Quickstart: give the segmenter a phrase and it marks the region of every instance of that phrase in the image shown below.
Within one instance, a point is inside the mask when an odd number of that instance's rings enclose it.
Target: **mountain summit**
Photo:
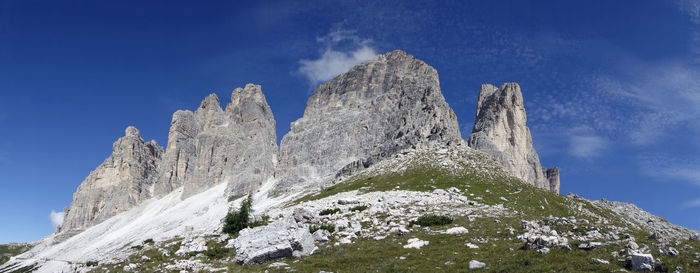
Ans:
[[[440,89],[438,75],[434,68],[400,50],[379,55],[320,85],[309,99],[303,117],[291,124],[289,133],[285,135],[280,144],[280,161],[276,175],[279,180],[279,187],[295,189],[302,188],[361,170],[404,149],[422,147],[433,144],[456,144],[462,141],[456,116],[445,100]]]

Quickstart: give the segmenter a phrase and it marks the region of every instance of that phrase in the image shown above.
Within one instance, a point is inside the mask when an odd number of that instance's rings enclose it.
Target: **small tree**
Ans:
[[[238,234],[238,232],[245,228],[249,226],[249,215],[252,214],[252,194],[249,194],[245,200],[242,203],[238,211],[233,210],[228,213],[227,214],[224,220],[224,225],[222,231],[229,234],[233,235]]]

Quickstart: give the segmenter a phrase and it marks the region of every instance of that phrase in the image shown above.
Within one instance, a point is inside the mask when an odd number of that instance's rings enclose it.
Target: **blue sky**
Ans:
[[[401,48],[438,69],[443,94],[456,113],[465,138],[471,131],[480,84],[518,82],[523,89],[531,131],[543,165],[561,167],[562,193],[573,192],[590,199],[605,198],[633,203],[676,224],[700,230],[700,28],[700,3],[693,0],[665,1],[463,1],[341,1],[265,2],[211,1],[204,5],[186,1],[61,1],[6,0],[0,2],[0,217],[0,242],[36,240],[53,232],[49,212],[68,206],[79,183],[111,153],[111,146],[129,124],[139,128],[143,137],[165,145],[172,112],[178,109],[195,109],[207,94],[214,93],[227,102],[233,89],[248,83],[260,84],[276,117],[278,139],[288,131],[289,123],[302,116],[307,98],[317,83],[374,54]]]

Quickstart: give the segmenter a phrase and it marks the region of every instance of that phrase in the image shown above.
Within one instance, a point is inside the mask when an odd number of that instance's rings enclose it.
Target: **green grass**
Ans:
[[[329,233],[333,233],[335,230],[335,226],[331,224],[323,224],[319,225],[313,225],[309,226],[309,229],[310,233],[314,233],[315,232],[322,229],[328,231]]]
[[[5,263],[5,262],[9,261],[10,257],[18,255],[30,249],[31,247],[30,245],[26,244],[7,244],[3,245],[0,245],[0,265]]]
[[[517,179],[502,175],[487,176],[466,171],[454,172],[428,165],[415,164],[413,168],[395,173],[386,173],[369,177],[355,177],[327,188],[316,194],[308,195],[296,200],[293,204],[319,199],[348,191],[370,192],[374,191],[403,190],[431,192],[437,189],[458,188],[470,200],[489,205],[501,204],[514,213],[509,216],[476,218],[471,221],[464,217],[453,217],[450,222],[436,215],[426,215],[421,226],[438,225],[428,233],[415,226],[407,236],[391,235],[379,242],[369,238],[360,238],[348,245],[333,246],[334,241],[318,244],[319,250],[313,255],[299,259],[287,259],[274,261],[261,265],[240,266],[234,263],[235,252],[213,241],[208,242],[209,250],[197,259],[210,263],[215,268],[225,268],[230,272],[289,272],[285,269],[266,269],[271,262],[284,261],[296,272],[316,272],[321,271],[346,272],[468,272],[469,260],[477,260],[488,264],[484,272],[611,272],[625,267],[610,254],[623,249],[624,245],[610,245],[587,251],[576,249],[580,242],[570,241],[571,251],[554,247],[549,254],[541,254],[531,250],[521,250],[524,244],[516,236],[525,232],[520,228],[520,220],[542,220],[548,216],[563,217],[573,216],[578,219],[587,219],[591,224],[578,224],[575,233],[580,235],[594,228],[599,228],[603,234],[609,230],[608,225],[613,225],[630,228],[628,233],[635,238],[637,243],[648,245],[654,257],[664,262],[657,270],[673,272],[678,265],[683,268],[682,272],[700,272],[700,265],[693,262],[693,254],[700,251],[700,243],[685,241],[680,245],[670,244],[682,252],[676,257],[661,256],[657,254],[656,242],[647,238],[650,233],[629,227],[612,211],[595,206],[586,200],[569,198],[536,188]],[[153,259],[145,264],[140,272],[150,272],[158,268],[164,268],[162,264],[172,262],[176,257],[160,257],[148,246],[134,255],[133,260],[145,255]],[[408,239],[416,237],[431,243],[420,249],[403,249]],[[469,230],[468,234],[451,235],[435,232],[461,225]],[[125,264],[110,266],[101,266],[94,272],[120,272]],[[327,224],[310,226],[311,232],[321,229],[333,230],[334,226]],[[550,225],[559,232],[571,231],[572,226]],[[321,211],[321,215],[340,213],[339,207]],[[478,249],[465,248],[464,243],[478,244]],[[609,261],[607,265],[594,262],[593,257]],[[349,210],[353,212],[363,211],[367,207],[357,206]],[[176,244],[167,250],[172,255],[180,245]],[[596,224],[601,220],[606,220],[607,224]]]
[[[329,215],[341,212],[339,208],[334,208],[332,209],[326,209],[319,212],[319,214],[320,216]]]
[[[360,212],[366,210],[368,207],[365,205],[360,205],[350,208],[350,211],[353,212]]]
[[[437,215],[423,215],[425,216],[421,216],[416,220],[411,222],[411,224],[416,224],[425,227],[431,226],[446,225],[453,223],[453,219],[447,216]]]

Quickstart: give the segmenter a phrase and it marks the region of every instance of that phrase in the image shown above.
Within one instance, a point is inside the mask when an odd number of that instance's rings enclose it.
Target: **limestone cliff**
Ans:
[[[450,144],[460,142],[461,138],[456,116],[442,95],[436,70],[427,64],[399,50],[376,57],[318,86],[308,101],[304,116],[291,124],[289,133],[285,135],[280,144],[280,161],[276,175],[281,188],[306,187],[310,181],[322,181],[367,167],[382,158],[388,157],[402,149],[423,146],[432,143]]]
[[[228,183],[228,193],[233,196],[247,193],[255,189],[273,174],[276,162],[277,150],[275,124],[273,116],[259,85],[248,84],[243,88],[238,88],[232,92],[231,101],[223,111],[218,98],[215,94],[207,96],[196,111],[177,111],[173,116],[166,150],[163,159],[161,176],[156,191],[158,195],[163,195],[179,187],[184,187],[183,199],[219,183]]]
[[[64,221],[58,232],[65,234],[74,233],[105,220],[110,217],[134,207],[144,200],[152,197],[154,184],[157,180],[159,164],[163,150],[155,141],[144,142],[136,128],[128,127],[125,132],[125,136],[118,139],[113,145],[112,154],[83,181],[74,194],[71,206],[67,209]]]
[[[503,164],[505,168],[515,176],[535,186],[559,193],[559,174],[558,169],[547,170],[542,168],[538,155],[534,148],[530,131],[526,124],[527,119],[524,107],[522,93],[520,87],[517,83],[507,83],[498,88],[489,84],[482,85],[479,95],[475,122],[472,132],[467,141],[470,147],[490,154]]]

